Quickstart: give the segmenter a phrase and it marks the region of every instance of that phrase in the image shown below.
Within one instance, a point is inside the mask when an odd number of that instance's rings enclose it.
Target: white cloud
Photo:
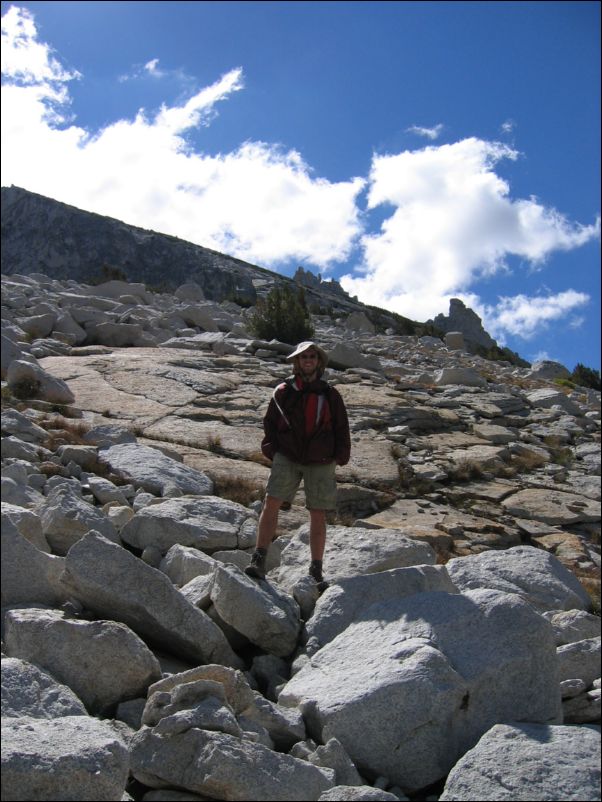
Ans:
[[[569,322],[569,328],[576,330],[581,328],[586,324],[586,319],[584,315],[580,315],[572,318]]]
[[[46,44],[37,42],[35,23],[33,16],[27,9],[11,6],[2,18],[1,29],[1,54],[2,74],[5,78],[17,79],[23,84],[34,84],[40,82],[66,81],[79,77],[79,73],[66,70],[52,54],[52,49]]]
[[[545,350],[536,352],[531,359],[532,364],[535,364],[539,362],[550,361],[557,361]]]
[[[69,100],[67,82],[75,77],[50,58],[47,46],[38,44],[33,17],[26,11],[12,8],[6,19],[6,74],[13,79],[2,87],[2,145],[5,156],[2,162],[2,185],[15,184],[71,204],[134,224],[174,235],[251,261],[272,265],[294,259],[304,260],[324,268],[348,255],[361,230],[360,213],[355,201],[365,182],[360,178],[334,183],[315,176],[298,153],[260,142],[246,142],[231,153],[212,155],[191,148],[185,133],[209,123],[216,114],[215,106],[243,88],[242,68],[235,68],[179,105],[164,106],[151,118],[143,109],[132,119],[121,119],[94,133],[67,123],[60,111]],[[148,74],[158,69],[157,58],[144,65]]]
[[[155,76],[160,76],[164,74],[158,67],[159,60],[160,59],[156,58],[151,60],[144,65],[144,69],[150,74],[157,75]]]
[[[436,140],[439,136],[443,129],[443,124],[438,124],[431,128],[414,125],[406,129],[406,132],[413,133],[419,136],[427,138],[431,140]]]
[[[159,58],[154,58],[142,65],[136,65],[129,73],[123,74],[118,77],[118,82],[124,82],[139,79],[142,77],[151,76],[154,78],[163,78],[170,74],[159,67]],[[179,74],[177,70],[175,74]]]
[[[129,72],[121,75],[117,78],[118,82],[122,83],[130,81],[137,81],[148,79],[157,81],[165,79],[179,84],[185,89],[193,86],[197,83],[194,78],[186,73],[182,68],[165,68],[159,66],[159,58],[153,58],[143,64],[135,64]]]
[[[572,290],[568,290],[553,295],[539,296],[528,296],[521,294],[511,297],[501,297],[496,307],[486,306],[481,310],[484,318],[487,322],[488,331],[495,337],[499,337],[502,342],[506,333],[529,340],[550,324],[563,318],[576,309],[587,304],[590,299],[589,295]]]
[[[516,126],[515,121],[511,119],[507,119],[501,126],[501,132],[505,134],[509,134],[513,132]]]
[[[177,135],[189,129],[195,128],[202,124],[207,124],[214,115],[214,108],[216,103],[227,98],[231,93],[242,89],[243,85],[241,67],[230,71],[212,85],[203,89],[192,97],[182,106],[167,107],[163,106],[153,122],[153,126],[158,130],[163,130]]]
[[[540,265],[551,252],[559,249],[570,250],[600,235],[600,221],[588,227],[571,223],[557,211],[543,207],[535,198],[511,200],[508,185],[493,169],[503,159],[517,159],[518,153],[504,144],[469,138],[456,143],[374,158],[369,183],[368,203],[370,208],[391,204],[395,210],[382,224],[380,233],[363,235],[361,242],[364,257],[361,269],[340,279],[342,286],[368,303],[385,307],[417,320],[426,320],[447,309],[451,297],[463,297],[480,278],[508,269],[507,258],[513,255],[526,259],[534,266]],[[525,320],[524,326],[516,325],[517,333],[531,331]],[[511,322],[502,306],[499,319]]]
[[[206,229],[205,243],[211,235],[213,246],[231,253],[234,246],[238,257],[267,264],[275,264],[284,258],[310,261],[325,267],[348,254],[359,231],[359,217],[355,200],[364,183],[361,179],[334,184],[322,179],[315,179],[299,154],[293,151],[283,152],[264,143],[247,143],[233,153],[197,162],[184,178],[179,189],[188,197],[197,197],[198,223]],[[211,179],[207,181],[207,170],[211,170]]]

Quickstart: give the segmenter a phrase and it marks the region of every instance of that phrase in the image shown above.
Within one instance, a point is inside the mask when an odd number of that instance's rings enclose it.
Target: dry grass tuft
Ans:
[[[251,480],[221,475],[217,477],[212,477],[215,485],[214,494],[223,498],[241,504],[248,507],[254,502],[263,499],[265,492],[265,485]]]
[[[21,379],[21,380],[12,384],[10,389],[14,398],[21,400],[34,399],[39,395],[40,387],[41,386],[39,381],[34,379]]]
[[[452,468],[448,472],[449,481],[461,482],[475,480],[484,478],[488,473],[481,464],[474,460],[466,459],[460,461]]]
[[[70,419],[58,414],[52,415],[44,415],[37,423],[48,432],[48,439],[41,444],[47,449],[53,452],[61,445],[92,445],[90,442],[84,439],[84,435],[89,431],[90,425],[82,420],[76,419]]]
[[[591,612],[600,617],[601,615],[601,581],[599,578],[585,577],[579,577],[580,582],[588,594],[592,604]]]
[[[266,458],[261,451],[257,451],[249,454],[245,457],[248,461],[263,465],[267,467],[271,467],[271,461]]]
[[[544,456],[533,451],[526,451],[524,452],[513,456],[511,460],[511,465],[516,469],[516,473],[521,473],[530,472],[539,468],[546,464],[547,460]]]

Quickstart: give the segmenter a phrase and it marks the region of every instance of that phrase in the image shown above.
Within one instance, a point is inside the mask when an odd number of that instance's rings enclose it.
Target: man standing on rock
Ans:
[[[261,445],[262,453],[273,462],[266,490],[266,495],[259,521],[256,546],[251,563],[245,570],[246,575],[259,579],[265,579],[267,550],[275,538],[279,511],[283,503],[291,503],[302,479],[310,518],[310,546],[311,560],[309,574],[316,582],[320,591],[327,587],[322,575],[322,564],[326,538],[326,513],[336,507],[335,465],[345,465],[350,459],[350,434],[347,412],[342,398],[338,391],[321,378],[327,363],[327,356],[324,350],[311,340],[300,343],[286,361],[293,362],[294,375],[276,387],[263,422],[265,435]]]

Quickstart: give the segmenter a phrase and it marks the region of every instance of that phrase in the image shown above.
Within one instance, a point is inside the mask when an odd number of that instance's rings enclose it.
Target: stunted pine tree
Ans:
[[[579,386],[590,388],[600,391],[601,387],[600,372],[588,367],[578,362],[572,373],[570,379]]]
[[[251,318],[249,326],[254,335],[265,340],[276,339],[288,344],[294,344],[311,338],[314,333],[314,329],[306,302],[304,290],[300,286],[296,292],[286,284],[279,284],[272,289],[264,300],[258,301],[255,311]]]

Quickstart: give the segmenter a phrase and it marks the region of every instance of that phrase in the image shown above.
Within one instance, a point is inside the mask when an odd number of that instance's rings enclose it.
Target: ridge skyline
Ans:
[[[87,211],[19,187],[1,187],[3,211],[2,228],[2,274],[8,276],[18,274],[28,275],[37,273],[63,280],[73,280],[94,285],[115,277],[131,283],[142,282],[152,291],[173,293],[180,284],[195,280],[202,288],[208,300],[219,301],[233,299],[245,306],[253,305],[279,281],[304,287],[310,305],[317,300],[331,316],[366,310],[384,326],[416,329],[416,333],[427,333],[434,327],[442,337],[450,328],[442,328],[432,320],[424,321],[414,320],[374,305],[366,304],[355,296],[350,296],[337,282],[299,267],[293,278],[264,267],[178,237],[127,223],[115,217]],[[464,330],[467,345],[500,348],[485,329],[474,311],[465,306],[473,336]],[[452,298],[448,312],[462,310],[463,301]],[[510,361],[525,362],[520,354],[504,348]],[[175,260],[168,278],[163,271],[163,261]],[[81,251],[94,254],[82,264]],[[441,312],[437,318],[447,318],[447,313]],[[30,224],[36,218],[46,222]],[[137,261],[133,261],[132,249],[136,252]]]

